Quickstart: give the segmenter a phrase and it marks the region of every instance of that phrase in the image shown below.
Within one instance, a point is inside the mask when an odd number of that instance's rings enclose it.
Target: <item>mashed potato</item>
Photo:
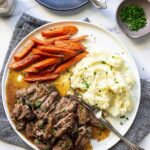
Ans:
[[[122,115],[124,115],[128,112],[132,110],[132,106],[133,106],[131,98],[131,94],[130,91],[135,82],[132,74],[128,67],[126,66],[124,61],[121,56],[120,56],[116,54],[110,54],[106,52],[95,52],[91,53],[85,58],[81,61],[73,68],[72,69],[72,75],[70,79],[71,81],[71,88],[74,89],[78,89],[85,102],[93,106],[95,106],[103,110],[105,110],[111,115],[115,117]]]

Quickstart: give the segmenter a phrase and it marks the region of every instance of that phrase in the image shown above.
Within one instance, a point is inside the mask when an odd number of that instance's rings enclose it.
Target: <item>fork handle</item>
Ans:
[[[143,148],[136,144],[132,143],[120,134],[110,123],[108,123],[110,122],[105,119],[101,117],[100,119],[99,117],[99,121],[105,126],[112,131],[123,141],[125,142],[123,143],[126,143],[129,147],[131,150],[145,150]]]

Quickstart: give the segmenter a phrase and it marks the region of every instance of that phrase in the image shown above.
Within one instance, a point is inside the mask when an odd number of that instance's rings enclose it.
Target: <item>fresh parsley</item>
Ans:
[[[144,9],[135,4],[131,4],[126,6],[125,6],[121,9],[120,13],[120,17],[122,21],[123,22],[125,23],[129,30],[133,31],[137,31],[145,26],[147,23],[146,15],[145,14]]]

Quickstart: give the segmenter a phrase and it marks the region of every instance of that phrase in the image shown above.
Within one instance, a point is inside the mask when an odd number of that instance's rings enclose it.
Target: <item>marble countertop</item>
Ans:
[[[115,15],[117,6],[118,6],[121,1],[122,0],[109,0],[107,1],[108,5],[108,9],[100,10],[95,8],[89,3],[86,5],[78,9],[71,11],[65,11],[57,12],[59,11],[50,10],[42,6],[35,1],[33,0],[17,0],[16,3],[15,10],[11,17],[7,18],[0,18],[0,45],[1,43],[0,49],[1,53],[0,58],[0,69],[1,69],[3,61],[7,52],[7,51],[12,34],[16,23],[19,18],[24,12],[39,18],[50,21],[67,20],[71,19],[74,20],[81,20],[87,17],[89,18],[91,22],[97,25],[102,25],[110,31],[114,33],[125,45],[129,50],[135,61],[138,67],[139,72],[142,79],[145,79],[150,81],[150,69],[149,65],[150,61],[150,34],[149,34],[138,39],[131,39],[124,35],[117,26],[115,19]],[[21,148],[15,147],[12,146],[1,141],[0,140],[0,145],[1,149],[6,150],[21,150]],[[140,143],[145,149],[146,150],[150,150],[150,134]]]

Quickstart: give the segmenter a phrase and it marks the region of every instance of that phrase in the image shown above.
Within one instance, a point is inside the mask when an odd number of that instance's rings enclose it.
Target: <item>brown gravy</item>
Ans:
[[[20,88],[24,88],[28,86],[29,83],[25,82],[23,79],[23,77],[22,72],[18,72],[10,70],[8,77],[7,83],[6,86],[6,90],[7,102],[10,113],[11,112],[14,106],[15,102],[15,96],[16,90]],[[68,73],[64,74],[62,74],[54,83],[57,89],[63,97],[64,96],[66,95],[68,90],[70,87],[70,82],[69,77],[70,77]],[[105,139],[109,136],[110,131],[107,129],[101,130],[95,127],[93,127],[92,132],[92,138],[98,141],[101,141]],[[91,150],[93,149],[91,144],[90,143],[86,146],[86,150]],[[21,133],[25,136],[24,132]]]
[[[22,77],[23,77],[21,72],[17,72],[12,70],[10,70],[8,77],[7,83],[6,86],[6,94],[8,107],[10,112],[11,112],[14,106],[15,102],[15,96],[16,90],[20,88],[24,88],[27,87],[28,83],[24,81]]]

